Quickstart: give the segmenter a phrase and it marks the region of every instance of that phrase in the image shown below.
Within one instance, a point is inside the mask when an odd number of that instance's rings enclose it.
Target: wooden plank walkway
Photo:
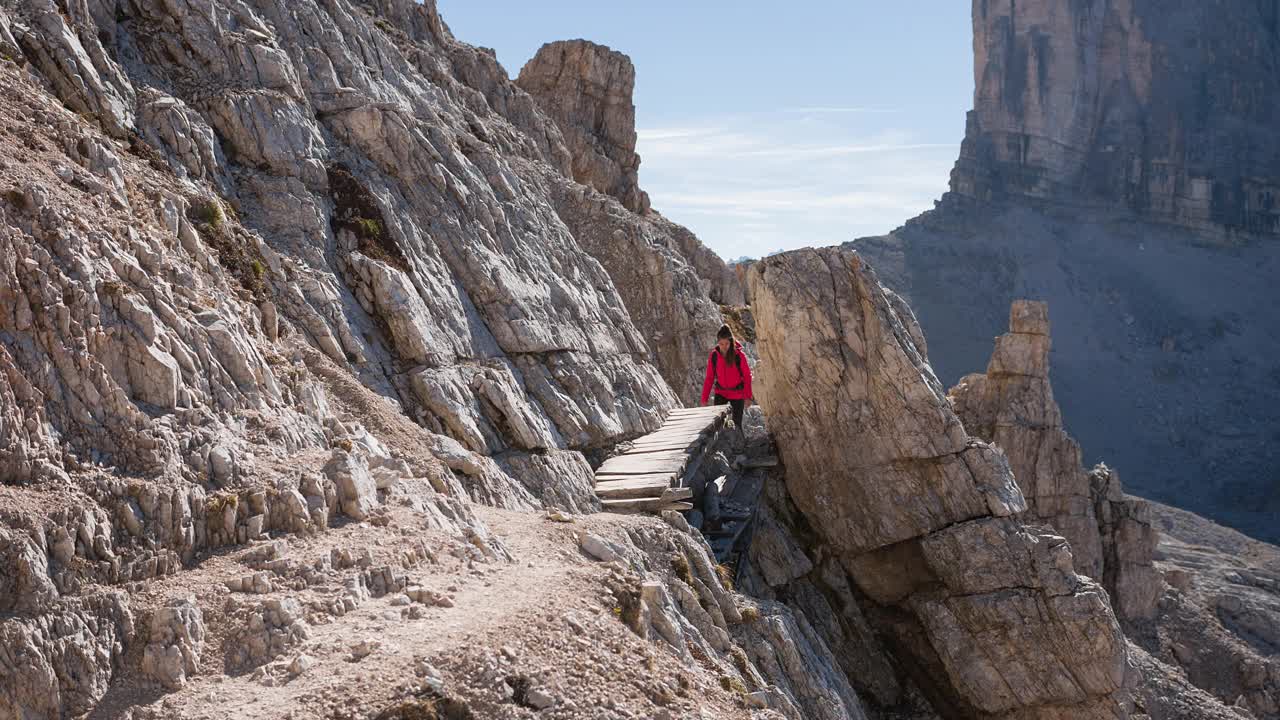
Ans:
[[[659,512],[663,510],[687,510],[693,507],[687,501],[694,493],[688,483],[711,448],[728,415],[729,405],[674,409],[658,430],[635,440],[628,451],[608,459],[596,470],[596,492],[605,510],[617,512]]]

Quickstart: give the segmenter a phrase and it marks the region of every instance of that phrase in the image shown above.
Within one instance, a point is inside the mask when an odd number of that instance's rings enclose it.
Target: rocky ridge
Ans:
[[[1125,495],[1117,473],[1103,464],[1086,473],[1076,444],[1061,425],[1048,374],[1049,322],[1045,304],[1019,300],[1010,311],[1010,332],[998,338],[986,373],[969,375],[945,397],[934,377],[913,315],[854,252],[831,249],[794,251],[756,262],[750,271],[760,354],[771,370],[760,391],[786,470],[767,488],[755,527],[747,587],[751,593],[780,600],[814,624],[871,710],[897,717],[942,717],[1125,717],[1182,718],[1275,717],[1276,652],[1265,628],[1277,622],[1273,549],[1193,515]],[[1117,662],[1112,689],[1104,700],[1081,692],[1067,700],[1035,695],[1056,687],[1050,657],[1059,653],[1060,668],[1105,667],[1105,657]],[[1037,591],[1054,602],[1089,596],[1094,610],[1072,616],[1053,609],[1017,614],[1015,601]],[[936,444],[953,425],[965,440],[952,451],[971,454],[957,471]],[[1086,630],[1064,646],[1054,641],[1074,632],[1059,626],[1034,641],[1039,626],[1076,621]],[[1009,497],[1004,508],[961,503],[965,490],[980,498]],[[934,500],[922,503],[892,500],[902,489]],[[1034,690],[1015,684],[1027,672],[1037,678]],[[857,535],[839,524],[845,518],[864,529]],[[984,613],[964,611],[978,601]]]
[[[966,376],[947,396],[967,428],[1002,447],[1030,506],[1023,519],[1047,523],[1070,540],[1078,572],[1100,579],[1130,642],[1130,649],[1146,680],[1140,694],[1145,708],[1155,716],[1190,712],[1184,706],[1198,703],[1201,712],[1224,714],[1209,697],[1224,705],[1247,709],[1260,719],[1277,717],[1274,644],[1270,639],[1259,642],[1254,626],[1280,622],[1273,568],[1268,567],[1275,551],[1194,516],[1126,495],[1115,470],[1100,464],[1087,473],[1080,464],[1080,448],[1063,428],[1048,376],[1049,322],[1046,304],[1017,300],[1010,310],[1010,332],[998,338],[986,373]],[[1199,701],[1189,700],[1198,692],[1208,697]],[[1162,685],[1183,685],[1173,693]]]
[[[1065,431],[1049,379],[1050,340],[1048,307],[1044,302],[1016,301],[1010,310],[1010,332],[997,338],[987,373],[966,375],[947,395],[955,412],[970,432],[1002,448],[1028,505],[1024,520],[1051,525],[1070,542],[1077,572],[1103,581],[1117,615],[1126,620],[1147,620],[1153,615],[1162,584],[1151,562],[1157,539],[1145,501],[1125,498],[1117,473],[1103,465],[1086,474],[1078,445]]]
[[[1280,159],[1269,129],[1280,99],[1274,68],[1280,53],[1274,2],[1229,4],[1135,0],[1059,3],[1036,0],[1008,3],[973,0],[975,102],[947,194],[930,210],[883,237],[863,238],[851,243],[912,306],[934,346],[935,371],[948,385],[987,363],[991,337],[1004,332],[1009,304],[1020,297],[1047,300],[1062,329],[1053,347],[1055,382],[1064,418],[1082,442],[1088,464],[1105,460],[1127,469],[1126,485],[1144,497],[1183,507],[1275,543],[1277,500],[1268,479],[1276,462],[1277,390],[1274,265]]]
[[[0,542],[0,711],[34,717],[418,717],[443,710],[460,717],[743,717],[762,718],[1109,717],[1207,698],[1193,718],[1228,712],[1198,685],[1223,698],[1239,686],[1251,707],[1264,709],[1274,687],[1267,651],[1269,561],[1260,549],[1232,570],[1200,580],[1165,572],[1193,600],[1161,605],[1169,623],[1126,645],[1099,584],[1077,575],[1065,540],[1014,517],[1029,507],[1000,449],[968,437],[929,368],[923,333],[907,305],[846,252],[788,254],[753,267],[756,331],[765,406],[786,466],[769,471],[737,594],[701,534],[684,520],[577,515],[594,509],[589,459],[656,423],[691,387],[717,304],[739,303],[729,272],[685,230],[573,179],[574,159],[592,145],[593,96],[561,118],[509,79],[490,54],[454,41],[430,2],[75,1],[0,4],[1,103],[0,282],[0,469],[6,476]],[[1185,632],[1215,613],[1223,631],[1201,656]],[[1094,516],[1105,535],[1119,484],[1102,477]],[[833,466],[860,480],[828,495]],[[580,42],[567,57],[611,56]],[[746,330],[754,313],[734,311],[731,319]]]
[[[1127,717],[1133,674],[1123,636],[1100,585],[1073,572],[1071,551],[1061,537],[1021,524],[1014,516],[1028,508],[1002,451],[967,435],[912,336],[920,334],[911,315],[900,315],[874,274],[854,252],[832,248],[785,253],[755,263],[748,272],[761,356],[770,369],[760,392],[786,468],[786,491],[819,545],[809,553],[828,557],[819,587],[832,588],[847,605],[856,598],[891,657],[946,717]],[[792,562],[765,573],[769,586],[784,586],[814,564]],[[881,692],[889,704],[899,700],[890,681]]]
[[[516,82],[547,112],[566,139],[574,159],[573,182],[560,181],[554,196],[557,210],[583,248],[598,260],[613,279],[634,322],[652,347],[652,361],[686,404],[697,403],[703,375],[702,352],[722,322],[716,304],[742,304],[740,285],[721,259],[699,242],[694,234],[651,209],[646,195],[638,187],[633,103],[634,69],[626,56],[586,40],[554,42],[545,46],[524,66]]]
[[[1277,6],[1267,2],[1235,6],[1227,13],[1211,4],[1120,0],[1058,4],[1043,2],[1002,3],[976,0],[973,5],[975,94],[962,148],[950,181],[955,194],[986,200],[1005,195],[1121,206],[1147,217],[1224,237],[1240,234],[1273,234],[1280,231],[1280,154],[1269,137],[1269,127],[1280,106],[1280,87],[1274,74],[1257,68],[1274,66],[1280,55]]]
[[[635,69],[629,58],[620,53],[587,41],[561,41],[545,44],[520,71],[516,85],[530,94],[557,124],[565,137],[573,159],[572,177],[575,181],[615,198],[634,214],[644,214],[650,207],[648,196],[639,188],[638,177],[640,158],[636,153],[635,109],[632,99],[635,81]]]
[[[96,2],[0,4],[5,102],[0,114],[5,184],[0,202],[1,277],[0,470],[6,479],[4,621],[6,660],[0,683],[6,713],[71,717],[89,712],[115,688],[181,685],[190,675],[209,672],[210,633],[233,638],[227,672],[250,671],[305,642],[307,624],[287,594],[221,619],[223,606],[140,593],[161,578],[184,577],[211,553],[281,535],[327,534],[334,526],[409,524],[440,533],[440,544],[469,562],[506,562],[511,556],[472,511],[472,501],[516,509],[592,510],[591,468],[583,456],[653,427],[677,401],[606,271],[577,242],[553,205],[572,158],[557,129],[486,54],[453,41],[433,8],[410,2],[317,4]],[[309,575],[282,560],[220,584],[251,595],[346,581],[357,601],[408,587],[404,574],[371,566],[345,581],[331,575],[353,564],[345,554]],[[693,277],[667,242],[658,250],[666,266]],[[696,279],[687,285],[688,301],[712,308]],[[416,550],[394,564],[417,568],[424,556]],[[351,609],[346,600],[323,605],[328,616]]]

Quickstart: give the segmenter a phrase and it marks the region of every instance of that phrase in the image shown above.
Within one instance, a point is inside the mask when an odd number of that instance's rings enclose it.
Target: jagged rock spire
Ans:
[[[1127,652],[1123,636],[1100,585],[1073,572],[1070,550],[1062,538],[1025,526],[1014,517],[1026,507],[1002,452],[969,436],[953,411],[916,341],[915,319],[900,311],[868,266],[851,250],[828,248],[784,253],[753,264],[749,275],[761,359],[770,371],[762,380],[762,401],[787,468],[787,489],[820,541],[829,546],[858,589],[871,600],[870,615],[894,654],[940,711],[962,717],[1039,718],[1126,718]]]

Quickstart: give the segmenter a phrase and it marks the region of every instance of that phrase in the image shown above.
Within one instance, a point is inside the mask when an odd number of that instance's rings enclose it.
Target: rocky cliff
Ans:
[[[1223,235],[1280,233],[1280,156],[1269,130],[1280,110],[1280,81],[1274,71],[1280,61],[1279,9],[1272,1],[1235,4],[1122,0],[1058,3],[975,0],[973,7],[975,95],[962,150],[950,182],[956,194],[983,199],[1007,195],[1127,207],[1145,217]]]
[[[1266,539],[1277,540],[1274,518],[1280,507],[1270,479],[1277,455],[1270,429],[1277,425],[1277,325],[1272,308],[1280,299],[1274,286],[1280,159],[1269,129],[1280,105],[1276,66],[1280,53],[1275,3],[974,1],[975,92],[964,141],[947,192],[937,207],[884,237],[860,239],[852,243],[913,306],[934,347],[935,369],[948,384],[987,364],[990,338],[1004,331],[1008,304],[1023,296],[1047,300],[1059,320],[1052,358],[1062,411],[1092,463],[1103,457],[1128,469],[1125,483],[1143,496],[1186,507]]]
[[[742,305],[741,285],[722,260],[700,242],[692,232],[664,218],[650,207],[647,195],[638,187],[635,121],[632,100],[635,71],[627,56],[584,39],[546,44],[522,69],[516,84],[530,94],[564,136],[573,161],[572,182],[561,181],[554,196],[557,209],[581,246],[601,263],[613,279],[631,315],[653,349],[653,361],[684,402],[697,403],[701,387],[704,354],[721,322],[716,304]]]
[[[1070,541],[1078,572],[1100,579],[1130,641],[1133,656],[1143,670],[1142,703],[1153,716],[1189,712],[1187,705],[1212,705],[1212,701],[1191,699],[1198,693],[1250,711],[1259,718],[1280,716],[1274,671],[1280,671],[1271,639],[1260,641],[1252,627],[1280,623],[1273,548],[1246,539],[1188,513],[1182,513],[1124,494],[1117,471],[1101,464],[1086,473],[1080,462],[1080,448],[1063,428],[1048,377],[1049,339],[1048,307],[1043,303],[1017,300],[1010,311],[1010,332],[998,338],[986,373],[966,376],[947,396],[967,429],[980,437],[989,438],[1005,451],[1028,504],[1025,521],[1047,523]],[[1166,685],[1182,682],[1184,686],[1171,693]]]
[[[1085,476],[1047,384],[1048,340],[1042,310],[1024,308],[985,374],[947,396],[931,367],[924,332],[904,298],[886,289],[856,254],[836,249],[785,254],[750,267],[755,308],[729,314],[763,362],[760,390],[782,459],[714,456],[707,486],[727,489],[721,515],[754,521],[692,526],[676,512],[656,518],[596,514],[591,461],[653,426],[698,388],[702,354],[724,306],[742,303],[736,277],[690,233],[638,202],[627,60],[584,41],[549,46],[514,83],[490,54],[454,40],[432,4],[404,1],[0,0],[0,695],[0,714],[17,717],[242,718],[605,717],[902,720],[906,718],[1234,717],[1222,700],[1274,717],[1277,577],[1271,550],[1156,506],[1167,539],[1149,560],[1142,514],[1103,467]],[[1153,610],[1131,597],[1132,584],[1158,570],[1166,581]],[[734,569],[719,565],[708,539],[750,549]],[[772,442],[756,410],[748,428],[754,453]],[[760,507],[729,507],[763,488]]]
[[[1049,312],[1043,303],[1018,301],[1009,313],[1009,333],[998,338],[986,373],[970,375],[944,396],[926,354],[922,332],[909,307],[883,285],[857,253],[833,248],[786,253],[754,263],[749,274],[760,357],[772,370],[761,382],[761,398],[786,469],[766,490],[757,518],[746,588],[782,602],[815,626],[871,712],[897,717],[1115,717],[1216,718],[1277,716],[1273,673],[1280,667],[1267,627],[1277,622],[1274,550],[1192,515],[1125,495],[1116,472],[1102,464],[1086,473],[1078,447],[1062,426],[1049,378]]]
[[[1141,621],[1152,617],[1162,584],[1151,563],[1157,539],[1145,501],[1125,498],[1117,473],[1101,465],[1088,474],[1081,464],[1081,449],[1065,431],[1049,379],[1050,325],[1045,302],[1016,301],[1010,311],[1010,332],[998,337],[986,373],[967,375],[947,395],[956,413],[969,431],[1003,449],[1028,506],[1024,520],[1049,524],[1070,542],[1077,572],[1103,581],[1118,617]]]
[[[450,608],[466,573],[505,568],[513,553],[474,508],[593,510],[591,467],[585,457],[652,428],[686,394],[719,320],[705,282],[682,255],[697,239],[660,219],[646,220],[572,179],[575,152],[552,119],[484,52],[454,41],[432,6],[408,2],[42,2],[0,3],[0,171],[0,474],[5,482],[0,595],[0,712],[25,717],[68,717],[120,710],[173,718],[173,704],[143,707],[195,677],[239,676],[249,692],[303,675],[318,661],[317,629],[365,604],[405,620],[430,622],[420,605]],[[609,251],[582,231],[589,219],[601,239],[632,232],[626,258],[655,272],[658,289],[630,287],[592,255]],[[738,689],[764,692],[773,682],[731,659],[723,606],[713,649]],[[398,691],[388,684],[348,711],[339,699],[308,695],[305,713],[372,715]],[[668,633],[680,627],[690,595],[652,610]],[[793,634],[783,629],[757,647],[802,656],[797,673],[823,656],[785,649]],[[657,341],[700,351],[657,366]],[[184,702],[188,716],[225,715],[232,704]],[[633,317],[626,303],[642,297],[654,307]],[[636,622],[634,636],[647,648],[651,625]],[[352,651],[360,661],[378,644],[371,640]],[[438,570],[439,590],[416,585]]]
[[[915,340],[920,334],[913,317],[903,313],[856,253],[833,248],[788,253],[756,262],[749,272],[760,354],[770,369],[760,392],[786,469],[786,488],[804,520],[833,561],[824,574],[847,578],[843,599],[864,598],[863,609],[891,655],[944,717],[1112,718],[1128,716],[1127,680],[1133,682],[1124,639],[1101,586],[1073,571],[1071,550],[1061,537],[1023,525],[1015,516],[1028,508],[1002,451],[968,436]],[[766,582],[783,585],[804,568],[792,567]]]

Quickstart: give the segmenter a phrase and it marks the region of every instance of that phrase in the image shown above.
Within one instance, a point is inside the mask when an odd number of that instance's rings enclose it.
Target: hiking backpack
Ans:
[[[742,353],[735,348],[733,365],[739,369],[740,377],[739,383],[735,386],[730,388],[722,388],[719,383],[718,376],[718,361],[720,354],[717,348],[712,351],[712,365],[713,385],[714,389],[740,390],[744,388],[745,380],[741,372]]]

